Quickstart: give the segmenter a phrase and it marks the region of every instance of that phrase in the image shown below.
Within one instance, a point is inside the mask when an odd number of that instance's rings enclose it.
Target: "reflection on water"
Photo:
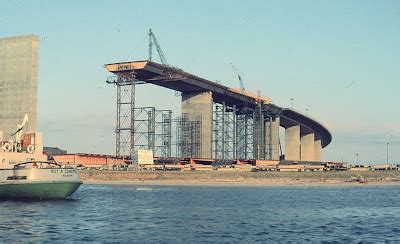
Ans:
[[[140,187],[135,189],[138,191],[149,191],[153,190],[153,188],[145,187]]]
[[[30,241],[64,241],[161,242],[234,242],[275,241],[339,241],[343,242],[368,240],[375,241],[400,241],[400,188],[395,186],[379,187],[242,187],[177,186],[83,185],[71,198],[63,201],[0,201],[0,242]]]

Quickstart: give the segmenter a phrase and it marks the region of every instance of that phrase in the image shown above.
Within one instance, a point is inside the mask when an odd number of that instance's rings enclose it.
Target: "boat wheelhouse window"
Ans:
[[[7,180],[26,180],[27,178],[27,176],[11,176],[7,177]]]

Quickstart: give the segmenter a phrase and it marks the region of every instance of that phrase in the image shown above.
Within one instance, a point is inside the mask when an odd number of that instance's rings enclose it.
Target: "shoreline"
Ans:
[[[103,184],[116,185],[161,186],[233,186],[276,187],[280,186],[289,187],[323,187],[327,186],[331,187],[338,186],[396,186],[400,185],[400,171],[382,171],[350,172],[346,171],[342,172],[337,172],[333,171],[329,172],[211,172],[173,172],[157,171],[145,172],[123,171],[96,171],[81,171],[81,177],[84,184],[95,185]],[[360,177],[367,179],[369,183],[359,183],[353,179]]]
[[[257,187],[347,187],[352,186],[356,187],[371,186],[383,186],[400,186],[400,182],[391,182],[375,183],[377,182],[363,184],[356,182],[354,183],[350,182],[328,183],[320,183],[316,182],[310,183],[300,183],[295,184],[279,183],[270,183],[262,182],[264,183],[246,182],[195,182],[187,181],[183,182],[173,181],[118,181],[96,180],[85,180],[82,184],[91,185],[112,185],[151,186],[211,186],[221,186],[242,187],[246,187],[250,186]]]

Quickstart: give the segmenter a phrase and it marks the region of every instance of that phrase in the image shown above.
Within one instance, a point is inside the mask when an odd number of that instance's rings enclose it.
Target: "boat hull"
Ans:
[[[7,184],[0,185],[0,198],[5,199],[41,199],[39,200],[48,199],[64,199],[69,196],[77,190],[82,183],[80,182],[33,182],[29,183],[25,183]]]
[[[24,168],[20,169],[6,169],[0,170],[0,199],[63,199],[74,193],[82,183],[79,173],[76,169],[58,168]]]

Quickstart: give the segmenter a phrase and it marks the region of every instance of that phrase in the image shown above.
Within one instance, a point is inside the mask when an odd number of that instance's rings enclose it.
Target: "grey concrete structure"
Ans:
[[[322,145],[321,140],[318,140],[314,141],[314,161],[322,161]]]
[[[35,35],[25,35],[13,37],[0,38],[0,128],[3,132],[3,139],[7,140],[11,138],[10,134],[16,132],[17,124],[21,123],[26,112],[29,118],[26,131],[33,132],[37,131],[37,100],[38,78],[38,61],[39,37]]]
[[[278,117],[274,117],[276,118],[272,118],[272,124],[270,121],[266,121],[265,124],[265,143],[266,151],[265,149],[266,154],[265,159],[279,160],[280,158],[280,148],[279,143],[280,137],[279,139],[280,118]]]
[[[182,114],[187,114],[189,120],[201,120],[202,125],[201,132],[201,158],[212,158],[212,130],[213,108],[213,99],[212,92],[208,91],[209,92],[188,92],[182,93],[182,101],[181,108]]]
[[[300,160],[300,127],[301,126],[297,125],[285,129],[285,160],[292,160],[296,161]]]
[[[313,133],[309,133],[311,134],[303,135],[301,138],[301,161],[314,161],[314,141],[315,137]]]

